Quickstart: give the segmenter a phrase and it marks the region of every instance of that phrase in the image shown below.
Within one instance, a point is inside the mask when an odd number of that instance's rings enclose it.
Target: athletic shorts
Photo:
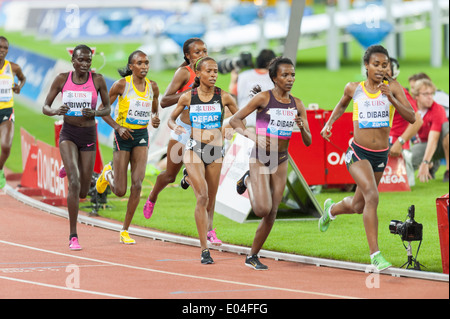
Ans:
[[[14,112],[13,108],[7,108],[3,109],[0,109],[0,124],[6,121],[12,121],[14,124]]]
[[[347,151],[345,155],[345,162],[348,169],[355,162],[362,160],[368,160],[371,165],[374,172],[383,172],[386,166],[388,159],[389,148],[382,150],[372,150],[361,146],[357,144],[353,141]]]
[[[256,146],[251,149],[250,159],[254,158],[255,159],[256,159],[269,168],[270,172],[271,170],[277,167],[287,160],[288,160],[288,152],[287,150],[279,152],[275,151],[271,152],[260,148],[257,148]]]
[[[91,126],[87,127],[81,127],[72,125],[64,122],[60,132],[59,141],[59,145],[64,141],[68,140],[73,142],[77,146],[79,151],[96,151],[96,146],[97,134],[96,125]]]
[[[193,139],[189,139],[186,145],[185,150],[191,150],[197,154],[203,162],[205,166],[209,165],[218,159],[224,157],[224,151],[223,146],[215,146],[207,144],[202,143]]]
[[[191,129],[192,129],[190,125],[185,123],[179,118],[176,119],[176,124],[182,126],[186,131],[187,132],[179,135],[177,134],[172,130],[171,131],[171,138],[185,145],[187,145],[186,144],[190,138],[191,134]]]
[[[142,129],[134,129],[134,132],[130,132],[134,139],[129,139],[125,140],[121,138],[119,134],[115,132],[114,140],[113,151],[126,151],[130,152],[135,147],[143,146],[148,148],[149,144],[149,137],[147,127]]]

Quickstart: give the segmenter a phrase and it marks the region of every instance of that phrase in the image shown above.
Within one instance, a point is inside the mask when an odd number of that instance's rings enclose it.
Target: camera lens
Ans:
[[[403,225],[403,223],[401,221],[397,220],[391,220],[389,227],[390,233],[395,234],[400,234],[399,231],[399,229],[401,229]]]

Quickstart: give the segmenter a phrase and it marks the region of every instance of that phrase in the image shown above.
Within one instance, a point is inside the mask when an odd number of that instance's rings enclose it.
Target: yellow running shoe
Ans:
[[[112,169],[111,163],[107,163],[109,164],[105,165],[100,176],[98,178],[96,182],[96,189],[99,194],[100,194],[104,193],[106,189],[109,184],[105,177],[106,172],[111,171]]]
[[[124,230],[120,232],[120,242],[126,244],[134,244],[136,243],[134,239],[130,238],[129,235],[128,231]]]

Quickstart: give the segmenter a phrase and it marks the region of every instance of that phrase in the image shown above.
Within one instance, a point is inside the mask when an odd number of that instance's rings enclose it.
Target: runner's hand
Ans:
[[[133,140],[134,140],[133,136],[130,134],[135,131],[134,130],[121,126],[116,130],[119,135],[123,140],[127,140],[131,138]]]
[[[160,120],[158,116],[158,114],[154,115],[153,114],[151,120],[153,128],[158,128],[160,124]]]
[[[329,137],[330,138],[332,134],[331,131],[332,127],[327,124],[326,124],[320,133],[323,138],[329,142],[330,142],[330,141]]]

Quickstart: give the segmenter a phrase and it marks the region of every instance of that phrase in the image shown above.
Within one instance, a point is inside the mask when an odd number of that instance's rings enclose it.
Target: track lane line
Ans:
[[[253,287],[263,289],[267,289],[304,294],[331,298],[348,299],[361,299],[361,298],[349,296],[334,294],[317,292],[295,289],[248,283],[208,277],[185,274],[154,269],[117,263],[108,261],[62,253],[48,250],[6,241],[0,240],[0,243],[7,245],[19,247],[32,250],[56,255],[94,262],[110,265],[131,269],[139,270],[162,274],[187,278],[210,281],[236,285]],[[78,291],[78,289],[70,289],[74,290]]]
[[[68,287],[49,284],[33,281],[26,280],[15,278],[0,276],[0,279],[29,284],[45,287],[59,289],[74,292],[84,293],[94,295],[98,295],[106,297],[110,297],[124,299],[141,299],[139,298],[126,296],[113,294],[94,291],[87,290],[76,288],[70,288]]]

